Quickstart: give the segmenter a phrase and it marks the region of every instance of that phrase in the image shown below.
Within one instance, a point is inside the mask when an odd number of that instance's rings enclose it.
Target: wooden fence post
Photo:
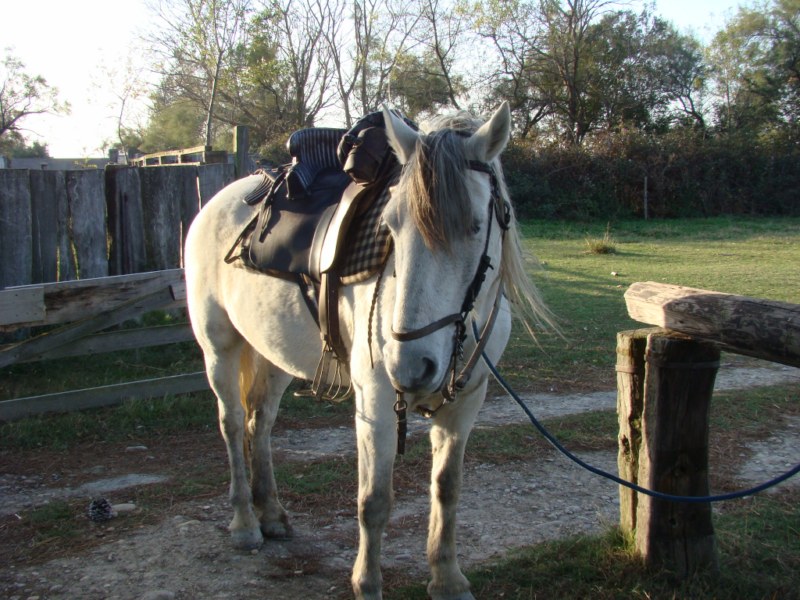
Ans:
[[[247,175],[247,164],[249,148],[249,130],[247,126],[238,125],[234,128],[233,139],[234,151],[235,177],[238,179]]]
[[[34,247],[33,266],[33,283],[72,280],[76,278],[76,266],[73,255],[69,223],[69,210],[65,171],[33,170],[30,173],[30,185],[33,216]]]
[[[709,494],[708,469],[708,439],[709,409],[720,353],[716,345],[671,332],[660,332],[648,334],[642,427],[643,442],[639,455],[638,481],[647,488],[674,495],[689,496],[704,496]],[[683,576],[705,569],[718,569],[716,547],[709,503],[675,503],[639,494],[636,513],[636,547],[648,564],[665,568]]]
[[[144,270],[146,262],[144,224],[139,173],[136,167],[118,166],[114,165],[106,168],[105,188],[108,216],[108,225],[111,241],[109,255],[110,275],[118,275],[136,273]]]
[[[639,458],[640,448],[642,439],[641,426],[644,398],[645,360],[645,352],[648,334],[659,329],[642,329],[617,333],[617,409],[619,428],[618,470],[620,478],[638,484]],[[620,528],[627,533],[635,532],[638,493],[626,487],[620,485]]]
[[[179,267],[181,263],[184,230],[181,228],[183,207],[193,198],[196,205],[197,187],[197,167],[193,165],[176,165],[167,167],[140,167],[142,203],[145,227],[145,245],[147,253],[147,267],[153,270],[161,270]]]
[[[638,453],[628,449],[636,435],[638,381],[631,380],[640,371],[636,358],[642,350],[634,345],[639,332],[622,332],[618,344],[620,444],[619,468],[623,477],[631,475],[638,455],[638,472],[632,480],[647,488],[673,495],[709,496],[708,469],[708,441],[709,407],[721,349],[800,368],[800,305],[653,282],[639,282],[631,285],[624,295],[629,316],[637,321],[667,329],[648,332],[643,401],[641,412],[641,443]],[[629,532],[635,524],[637,550],[650,565],[669,569],[684,576],[701,569],[718,569],[710,503],[672,503],[640,494],[634,499],[624,490],[621,494],[621,528]]]

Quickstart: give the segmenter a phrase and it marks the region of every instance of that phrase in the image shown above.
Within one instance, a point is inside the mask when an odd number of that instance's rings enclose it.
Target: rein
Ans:
[[[492,166],[485,162],[471,161],[467,164],[470,169],[488,174],[491,181],[491,192],[488,207],[488,226],[483,251],[475,274],[466,291],[464,300],[460,311],[441,318],[423,327],[409,331],[397,332],[392,328],[391,334],[393,339],[400,342],[418,340],[450,325],[454,324],[453,349],[451,356],[449,370],[451,374],[449,378],[441,387],[442,403],[434,409],[419,407],[420,414],[428,418],[433,417],[443,406],[456,401],[458,392],[466,386],[473,371],[484,350],[492,331],[503,295],[503,285],[499,286],[492,309],[475,348],[459,374],[458,369],[458,359],[463,359],[464,351],[463,345],[467,335],[467,320],[486,278],[487,271],[494,268],[488,253],[493,221],[497,220],[504,236],[510,225],[511,214],[509,205],[502,199],[498,179]],[[396,389],[396,401],[393,407],[397,417],[397,454],[404,455],[407,424],[406,420],[407,404],[402,391]]]

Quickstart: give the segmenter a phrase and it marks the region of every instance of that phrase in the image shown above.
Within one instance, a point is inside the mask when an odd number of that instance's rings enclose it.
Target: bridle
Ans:
[[[450,325],[454,325],[453,346],[449,367],[450,375],[441,386],[442,403],[434,409],[419,406],[418,410],[426,417],[432,417],[444,406],[456,400],[458,392],[466,386],[473,370],[487,343],[496,320],[503,295],[503,285],[499,286],[491,311],[474,350],[459,373],[458,362],[463,359],[467,327],[466,323],[485,280],[487,271],[494,268],[488,253],[493,221],[497,220],[503,236],[510,226],[511,216],[510,206],[501,195],[499,182],[494,168],[488,163],[477,161],[469,161],[467,168],[490,175],[491,191],[488,206],[488,225],[483,251],[473,279],[467,287],[460,311],[446,316],[420,328],[408,331],[398,332],[392,328],[391,335],[394,340],[403,342],[421,339]],[[407,404],[402,391],[396,390],[396,401],[394,407],[398,423],[398,437],[397,454],[404,454]]]

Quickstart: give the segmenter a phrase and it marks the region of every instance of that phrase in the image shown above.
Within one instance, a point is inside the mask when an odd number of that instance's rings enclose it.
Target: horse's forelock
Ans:
[[[468,167],[465,140],[476,128],[472,120],[444,121],[444,127],[418,137],[416,150],[404,171],[403,182],[405,184],[410,210],[428,248],[449,249],[452,241],[467,234],[473,223],[473,218],[465,172]]]

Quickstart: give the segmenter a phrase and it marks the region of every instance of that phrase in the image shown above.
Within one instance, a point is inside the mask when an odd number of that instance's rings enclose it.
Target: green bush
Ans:
[[[528,141],[513,141],[504,157],[508,187],[521,217],[580,220],[617,219],[644,216],[645,175],[647,186],[648,214],[651,218],[705,217],[725,215],[760,216],[800,215],[800,203],[797,191],[800,187],[800,151],[794,141],[777,138],[762,140],[732,135],[706,137],[693,130],[673,130],[655,137],[638,131],[626,131],[593,138],[592,143],[581,147],[553,145],[538,146]]]

